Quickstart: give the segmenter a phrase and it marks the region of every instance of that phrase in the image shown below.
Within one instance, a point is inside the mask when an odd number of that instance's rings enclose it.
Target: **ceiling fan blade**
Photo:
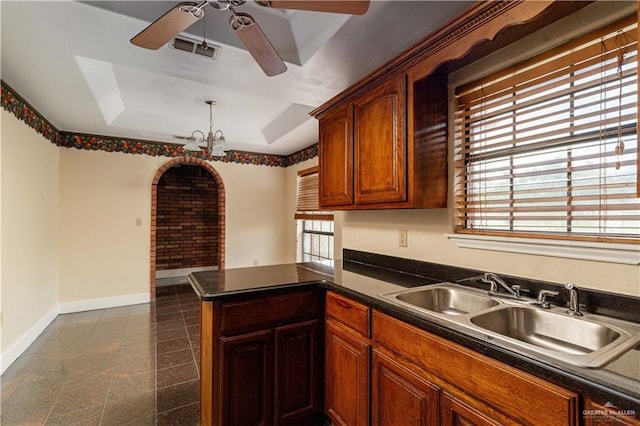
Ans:
[[[274,76],[284,72],[288,69],[285,64],[262,30],[250,15],[243,13],[235,13],[230,20],[230,24],[233,30],[267,76]]]
[[[130,42],[135,45],[141,47],[154,50],[159,48],[204,16],[204,12],[202,8],[207,2],[199,3],[187,2],[179,4],[159,18],[131,39]]]
[[[370,0],[352,0],[348,1],[322,0],[317,1],[309,0],[303,0],[299,1],[291,0],[274,0],[272,1],[256,0],[257,3],[263,6],[276,8],[302,10],[360,15],[366,13],[369,7]]]

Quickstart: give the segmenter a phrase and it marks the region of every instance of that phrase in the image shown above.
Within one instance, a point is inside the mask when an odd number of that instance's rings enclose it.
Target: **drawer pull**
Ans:
[[[335,299],[333,300],[337,303],[336,304],[346,309],[350,309],[353,307],[352,304],[340,299]]]

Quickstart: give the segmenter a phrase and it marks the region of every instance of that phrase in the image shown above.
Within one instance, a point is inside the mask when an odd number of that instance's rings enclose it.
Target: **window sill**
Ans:
[[[564,258],[636,265],[640,265],[640,246],[635,244],[626,244],[591,242],[560,240],[508,237],[484,235],[456,234],[444,234],[447,238],[455,243],[457,247],[476,249],[528,254]]]

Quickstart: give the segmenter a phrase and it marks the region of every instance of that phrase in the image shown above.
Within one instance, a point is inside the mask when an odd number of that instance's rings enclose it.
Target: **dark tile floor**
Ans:
[[[59,315],[18,360],[13,363],[1,377],[0,425],[199,425],[199,301],[189,285],[158,287],[156,302],[152,303],[63,315]]]

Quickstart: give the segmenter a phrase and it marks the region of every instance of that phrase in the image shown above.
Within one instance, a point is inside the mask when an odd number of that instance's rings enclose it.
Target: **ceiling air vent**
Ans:
[[[187,53],[189,53],[214,60],[216,59],[220,49],[220,46],[211,44],[207,44],[207,49],[203,48],[202,41],[193,40],[180,36],[182,37],[176,37],[173,41],[169,43],[171,49]]]

